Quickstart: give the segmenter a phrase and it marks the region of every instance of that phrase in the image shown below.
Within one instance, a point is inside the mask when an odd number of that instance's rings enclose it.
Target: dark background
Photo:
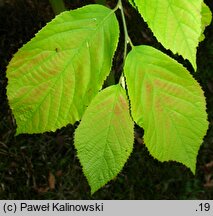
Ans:
[[[81,169],[73,144],[73,135],[76,125],[70,125],[61,129],[54,133],[47,133],[35,135],[30,135],[26,134],[15,136],[16,125],[7,101],[6,92],[7,79],[5,74],[7,65],[15,52],[25,43],[31,39],[37,31],[43,27],[47,22],[54,18],[54,14],[47,0],[5,0],[3,5],[0,8],[0,199],[213,199],[213,86],[213,25],[208,26],[205,31],[206,39],[199,45],[197,57],[198,72],[194,73],[189,63],[180,57],[165,50],[156,40],[140,16],[129,4],[124,1],[125,11],[129,34],[134,44],[148,44],[156,47],[169,54],[187,67],[202,86],[207,100],[207,109],[210,126],[208,132],[200,149],[197,162],[197,168],[195,177],[189,169],[179,163],[171,162],[160,163],[149,154],[138,135],[142,135],[143,131],[136,126],[136,132],[137,138],[135,139],[134,150],[121,173],[116,178],[101,189],[92,196],[90,194],[90,189]],[[118,50],[114,59],[113,70],[117,71],[116,77],[118,78],[122,69],[122,62],[123,40],[121,31],[121,36]],[[91,3],[95,1],[66,0],[66,4],[68,8],[73,9]],[[107,1],[107,5],[113,8],[117,1]],[[213,4],[212,0],[207,0],[206,2],[213,12]],[[121,14],[117,13],[119,21]]]

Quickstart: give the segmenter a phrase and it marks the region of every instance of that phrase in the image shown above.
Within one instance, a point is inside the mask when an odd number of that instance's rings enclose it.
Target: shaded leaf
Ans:
[[[55,181],[56,183],[55,177],[50,171],[49,174],[48,181],[50,190],[54,190],[55,188]]]

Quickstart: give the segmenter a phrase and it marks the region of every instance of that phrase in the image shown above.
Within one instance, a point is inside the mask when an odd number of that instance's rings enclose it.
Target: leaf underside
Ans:
[[[152,156],[161,161],[167,161],[171,160],[183,163],[194,173],[196,165],[196,159],[198,151],[208,127],[205,98],[202,90],[197,82],[182,65],[161,52],[149,46],[137,46],[128,54],[125,65],[124,71],[126,78],[129,96],[131,104],[131,113],[135,122],[144,129],[144,141]]]
[[[74,142],[78,156],[83,167],[83,171],[88,181],[91,188],[91,192],[93,193],[103,186],[109,181],[111,180],[120,172],[132,151],[134,139],[133,131],[133,122],[129,113],[129,106],[125,91],[121,88],[120,84],[119,85],[111,86],[101,91],[92,101],[88,108],[87,108],[78,128],[75,133]]]
[[[17,134],[22,133],[41,133],[47,131],[54,131],[57,129],[79,120],[92,99],[102,87],[103,83],[110,71],[112,63],[113,56],[117,46],[119,34],[119,28],[117,20],[113,11],[103,6],[97,5],[89,5],[76,10],[64,12],[59,15],[38,32],[34,38],[20,49],[15,55],[11,61],[7,69],[8,84],[7,91],[8,99],[17,123]]]
[[[166,49],[170,49],[173,53],[177,53],[181,55],[186,59],[190,61],[196,71],[196,49],[199,42],[199,38],[201,34],[201,6],[202,0],[162,0],[164,1],[156,0],[134,0],[134,4],[135,3],[141,15],[148,24],[148,25],[158,40]]]

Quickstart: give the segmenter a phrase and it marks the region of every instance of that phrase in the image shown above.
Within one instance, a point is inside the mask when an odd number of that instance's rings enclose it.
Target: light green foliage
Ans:
[[[148,46],[132,46],[132,51],[126,56],[127,41],[131,41],[127,29],[122,1],[118,0],[118,3],[114,10],[100,5],[90,5],[76,10],[64,12],[59,15],[49,23],[29,42],[18,51],[10,62],[7,70],[8,84],[7,91],[8,99],[17,123],[17,133],[41,133],[47,131],[52,131],[82,119],[75,133],[74,142],[85,175],[91,187],[92,194],[112,179],[120,172],[133,149],[133,120],[144,129],[144,141],[151,154],[160,161],[167,161],[171,160],[183,163],[194,173],[198,151],[208,127],[205,99],[201,87],[183,66],[161,52]],[[211,13],[208,7],[200,0],[129,0],[133,7],[137,8],[157,38],[165,47],[189,60],[196,71],[196,51],[199,41],[203,39],[202,33],[211,20]],[[127,86],[131,107],[132,120],[129,111],[129,103],[125,91],[119,84],[108,87],[101,91],[104,80],[110,73],[113,57],[118,43],[119,33],[119,26],[114,12],[118,9],[121,10],[124,33],[124,55],[126,84],[123,74],[120,79],[121,86]],[[115,79],[113,71],[105,84],[114,84]],[[105,0],[99,0],[95,1],[104,4]]]
[[[81,119],[85,109],[93,98],[101,88],[103,83],[111,68],[112,60],[118,42],[119,32],[118,22],[113,11],[103,6],[97,5],[90,5],[79,9],[62,13],[49,23],[29,42],[25,45],[15,54],[8,67],[7,72],[8,82],[7,93],[11,107],[17,123],[17,134],[22,133],[38,133],[48,131],[53,131]]]
[[[108,182],[110,180],[114,178],[121,170],[132,151],[134,138],[133,131],[133,122],[130,116],[128,101],[124,90],[119,84],[114,86],[111,86],[101,91],[92,101],[85,113],[80,124],[75,133],[75,144],[81,164],[82,164],[84,173],[87,178],[90,185],[92,193],[93,193]]]
[[[106,0],[96,0],[96,3],[102,5],[106,5]]]
[[[163,53],[149,46],[138,46],[133,48],[127,57],[124,70],[127,82],[128,91],[131,104],[131,113],[135,122],[143,128],[145,132],[144,137],[144,141],[150,152],[154,157],[161,161],[166,161],[173,160],[183,163],[191,169],[193,173],[195,172],[196,160],[197,154],[203,138],[206,133],[208,127],[205,98],[199,85],[184,67]]]
[[[170,49],[173,53],[177,53],[181,55],[186,59],[190,61],[196,71],[196,49],[199,42],[199,38],[201,34],[201,6],[202,0],[162,0],[164,1],[156,0],[134,0],[138,10],[153,32],[156,37],[162,44],[165,48]]]
[[[203,2],[202,5],[201,15],[202,15],[201,23],[202,33],[199,40],[200,42],[204,40],[205,38],[204,31],[207,26],[210,25],[210,24],[212,20],[212,14],[208,6]]]

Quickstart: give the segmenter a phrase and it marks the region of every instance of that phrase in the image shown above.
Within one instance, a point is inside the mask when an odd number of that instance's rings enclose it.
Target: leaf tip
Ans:
[[[20,127],[18,126],[17,126],[15,134],[15,136],[17,136],[24,133]]]
[[[101,187],[97,188],[92,186],[93,185],[90,185],[91,190],[90,191],[92,197],[96,191],[97,192]]]
[[[186,166],[189,168],[193,175],[197,174],[196,173],[196,163],[190,166]]]

